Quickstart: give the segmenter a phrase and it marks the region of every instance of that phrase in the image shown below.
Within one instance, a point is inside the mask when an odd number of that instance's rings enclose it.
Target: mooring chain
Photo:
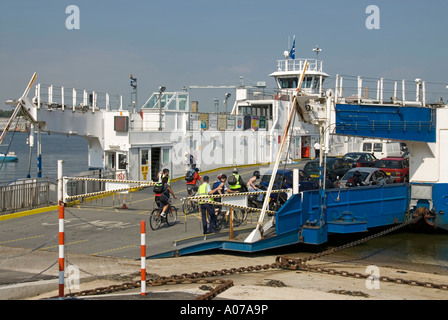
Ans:
[[[305,258],[294,258],[286,256],[280,256],[276,258],[276,262],[283,268],[294,270],[298,270],[298,269],[324,273],[334,275],[338,275],[357,278],[368,278],[369,275],[354,272],[342,271],[310,265],[306,263],[306,262],[349,248],[379,237],[397,230],[410,224],[413,224],[419,221],[424,216],[420,215],[411,220],[378,233],[350,243],[315,254]],[[424,282],[413,280],[407,280],[399,278],[393,278],[383,276],[379,278],[380,281],[391,282],[399,284],[405,284],[445,290],[448,290],[448,284],[436,284],[428,282]]]
[[[168,277],[158,277],[154,279],[149,279],[146,281],[147,285],[152,286],[183,284],[206,284],[206,283],[221,284],[204,295],[197,298],[200,300],[212,299],[220,293],[234,285],[232,280],[210,279],[205,279],[208,277],[212,277],[239,273],[256,271],[257,270],[264,270],[278,267],[277,263],[272,264],[268,264],[236,268],[198,272],[194,272],[189,274],[185,273],[180,275],[172,275]],[[128,282],[118,285],[113,285],[106,287],[102,287],[94,289],[86,290],[74,293],[68,293],[63,296],[68,297],[83,296],[105,294],[133,289],[137,288],[141,286],[141,281],[136,281],[134,282]]]
[[[315,266],[308,265],[306,262],[312,260],[355,246],[397,230],[407,225],[415,223],[423,217],[419,216],[416,218],[378,233],[350,243],[315,254],[305,258],[296,258],[285,256],[277,256],[275,263],[260,265],[200,272],[194,272],[189,274],[185,273],[180,275],[172,275],[168,277],[160,277],[151,280],[147,280],[146,283],[151,286],[178,284],[205,283],[218,283],[219,285],[207,293],[196,299],[202,300],[211,299],[233,285],[233,281],[229,280],[213,279],[208,280],[204,278],[264,270],[275,269],[306,270],[348,277],[361,278],[367,278],[370,276],[360,273],[343,271]],[[141,281],[136,281],[100,288],[67,294],[66,297],[75,296],[83,296],[110,293],[137,288],[141,286]],[[432,288],[448,290],[448,285],[395,278],[381,276],[379,280],[392,283],[413,285],[428,288]]]

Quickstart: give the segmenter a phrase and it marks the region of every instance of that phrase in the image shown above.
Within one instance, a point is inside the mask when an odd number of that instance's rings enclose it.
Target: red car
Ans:
[[[405,182],[409,182],[409,159],[401,157],[390,157],[388,158],[384,158],[377,161],[375,167],[379,168],[384,171],[392,178],[394,178],[396,183]]]

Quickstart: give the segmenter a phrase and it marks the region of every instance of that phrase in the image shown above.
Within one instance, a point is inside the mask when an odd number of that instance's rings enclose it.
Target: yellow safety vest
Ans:
[[[230,189],[238,189],[242,187],[240,183],[240,178],[239,174],[232,174],[235,176],[236,180],[237,181],[235,185],[230,185]]]
[[[198,189],[198,195],[200,196],[204,195],[208,195],[208,188],[209,184],[204,182]],[[210,199],[206,199],[206,200],[213,201],[213,198],[208,198]],[[198,204],[203,204],[203,202],[198,201]]]

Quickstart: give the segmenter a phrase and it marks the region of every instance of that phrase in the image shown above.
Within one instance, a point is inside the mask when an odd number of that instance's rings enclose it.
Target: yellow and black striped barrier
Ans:
[[[215,198],[231,197],[235,196],[248,195],[254,195],[265,194],[268,192],[266,191],[256,191],[252,192],[246,192],[232,193],[224,194],[202,195],[192,196],[185,198],[190,200],[208,198],[212,197]],[[272,190],[271,193],[284,193],[289,191],[293,189],[281,189],[279,190]]]
[[[153,186],[157,184],[157,182],[136,181],[132,180],[123,180],[109,179],[93,178],[71,177],[63,177],[67,180],[90,181],[111,182],[113,183],[138,184],[138,187],[146,187]],[[65,200],[67,201],[85,197],[89,197],[93,196],[102,195],[110,193],[114,193],[132,190],[137,186],[131,186],[129,187],[116,189],[103,191],[101,191],[71,196],[66,196]]]
[[[233,205],[233,204],[217,202],[208,200],[203,200],[207,198],[228,197],[246,195],[258,195],[262,193],[266,194],[268,191],[259,191],[257,192],[252,192],[234,193],[214,195],[207,195],[193,196],[181,199],[182,201],[191,200],[196,202],[200,200],[202,203],[206,203],[214,205],[224,206],[234,208],[245,210],[256,211],[261,213],[262,209],[250,207],[239,205]],[[279,190],[272,190],[271,193],[282,193],[288,191],[292,189],[283,189]],[[270,210],[264,211],[269,214],[275,214],[275,212]]]

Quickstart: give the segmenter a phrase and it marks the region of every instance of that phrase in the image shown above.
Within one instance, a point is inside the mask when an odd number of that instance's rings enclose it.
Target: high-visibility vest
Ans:
[[[208,195],[208,188],[209,184],[204,182],[198,189],[198,195],[200,196],[204,195]],[[208,198],[210,199],[206,199],[206,200],[213,201],[213,198]],[[203,204],[203,202],[198,201],[199,204]]]
[[[230,189],[238,189],[242,187],[240,183],[240,178],[239,174],[232,174],[235,176],[236,180],[237,181],[235,185],[230,185]]]

